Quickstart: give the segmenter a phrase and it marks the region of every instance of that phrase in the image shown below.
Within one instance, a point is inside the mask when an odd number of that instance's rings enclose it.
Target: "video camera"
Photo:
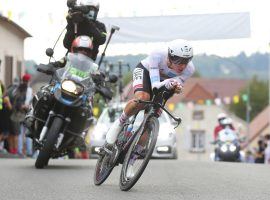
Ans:
[[[86,6],[80,6],[75,4],[77,3],[76,0],[67,0],[67,7],[69,8],[69,12],[73,13],[76,12],[81,12],[82,14],[86,14],[88,13],[90,9]]]

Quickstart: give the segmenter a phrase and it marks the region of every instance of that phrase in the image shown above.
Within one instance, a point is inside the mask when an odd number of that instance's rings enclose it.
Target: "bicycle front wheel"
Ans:
[[[120,181],[119,186],[122,191],[127,191],[131,189],[136,183],[141,176],[145,169],[150,159],[156,144],[159,128],[159,120],[155,117],[150,117],[147,121],[144,127],[140,127],[143,129],[142,133],[137,135],[131,145],[125,157],[124,163],[123,163],[120,177]]]

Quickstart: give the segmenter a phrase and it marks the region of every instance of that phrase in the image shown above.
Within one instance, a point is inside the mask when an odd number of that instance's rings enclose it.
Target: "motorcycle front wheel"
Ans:
[[[37,158],[35,163],[35,167],[38,169],[41,169],[48,165],[51,153],[52,153],[56,143],[59,136],[60,130],[62,126],[63,121],[61,118],[55,117],[52,123],[50,128],[48,130],[46,138],[46,141],[43,148],[40,151]]]

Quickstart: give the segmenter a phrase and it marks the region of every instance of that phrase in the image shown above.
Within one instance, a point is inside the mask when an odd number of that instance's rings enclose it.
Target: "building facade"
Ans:
[[[12,21],[5,17],[1,16],[0,17],[0,72],[0,78],[4,83],[7,86],[11,84],[13,79],[16,77],[21,77],[25,70],[23,66],[24,58],[24,39],[28,37],[31,37],[31,35],[18,25]]]

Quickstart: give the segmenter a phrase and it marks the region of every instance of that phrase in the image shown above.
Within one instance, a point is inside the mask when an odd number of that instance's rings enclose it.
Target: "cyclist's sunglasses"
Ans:
[[[192,57],[186,58],[173,55],[169,54],[169,60],[174,64],[188,64],[192,59]]]

